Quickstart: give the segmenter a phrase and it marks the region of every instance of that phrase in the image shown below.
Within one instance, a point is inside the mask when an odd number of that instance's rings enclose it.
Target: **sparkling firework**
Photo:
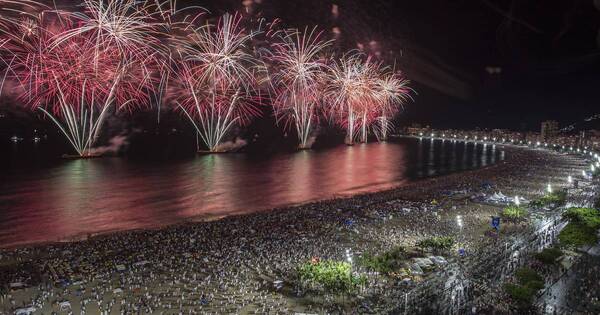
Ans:
[[[82,5],[83,11],[67,12],[62,13],[74,22],[75,26],[56,35],[53,46],[57,46],[72,38],[84,36],[95,41],[94,63],[97,64],[105,49],[117,48],[125,59],[147,58],[149,52],[160,47],[157,34],[160,21],[156,18],[159,12],[151,12],[148,2],[135,0],[110,0],[106,1],[90,0],[84,0]]]
[[[284,32],[280,42],[273,45],[272,62],[275,66],[275,72],[271,79],[275,96],[273,103],[278,120],[284,120],[286,127],[294,124],[299,140],[299,148],[304,149],[310,147],[310,138],[318,121],[318,111],[323,92],[322,85],[324,71],[327,62],[319,55],[330,45],[331,41],[320,41],[321,34],[313,30],[302,33],[296,30]]]
[[[225,14],[216,25],[207,24],[198,28],[188,28],[192,31],[182,44],[183,50],[183,59],[178,65],[177,78],[178,86],[184,90],[176,102],[178,108],[182,109],[185,114],[190,120],[209,151],[214,152],[220,151],[219,145],[235,125],[245,125],[254,117],[260,114],[258,107],[260,103],[260,97],[257,88],[260,83],[258,73],[265,68],[253,55],[249,46],[254,33],[246,34],[244,29],[240,26],[241,16]]]
[[[0,79],[0,92],[6,80],[17,86],[18,100],[25,105],[43,112],[58,126],[80,156],[89,155],[105,120],[111,113],[157,105],[160,120],[160,108],[164,98],[189,119],[208,150],[212,152],[222,151],[221,145],[237,126],[244,126],[261,113],[262,98],[261,89],[273,91],[272,105],[278,122],[296,130],[300,148],[309,148],[321,112],[347,131],[346,143],[352,143],[358,138],[365,143],[371,127],[379,140],[385,140],[391,126],[390,119],[410,97],[408,83],[401,75],[360,54],[345,54],[330,65],[331,59],[323,57],[331,41],[321,39],[322,35],[314,29],[277,31],[278,19],[266,24],[272,26],[261,36],[243,27],[242,15],[224,15],[214,24],[198,24],[206,12],[202,7],[186,6],[178,9],[176,0],[84,0],[73,11],[53,9],[32,0],[0,0],[0,61],[4,63]],[[267,73],[263,57],[273,70],[270,78]]]
[[[367,142],[368,132],[372,125],[375,134],[380,141],[385,140],[388,132],[392,127],[390,119],[398,110],[401,105],[409,99],[411,90],[408,86],[409,81],[404,79],[401,74],[390,69],[377,62],[358,54],[343,56],[330,69],[328,73],[328,84],[325,95],[328,106],[329,115],[334,121],[347,130],[346,142],[351,145],[357,136],[357,129],[360,129],[360,142]]]
[[[408,86],[410,81],[405,79],[401,73],[392,70],[390,71],[384,69],[380,75],[380,77],[377,81],[377,85],[379,98],[379,115],[376,119],[377,123],[374,126],[374,133],[379,141],[386,141],[388,132],[393,129],[390,119],[399,109],[404,104],[410,99],[412,99],[410,94],[413,90]]]
[[[327,103],[329,115],[336,123],[345,128],[347,132],[346,139],[346,144],[352,144],[357,136],[357,129],[361,127],[362,139],[366,142],[367,126],[374,120],[376,111],[374,110],[378,104],[378,96],[376,92],[377,64],[372,62],[370,59],[363,60],[362,55],[356,54],[342,56],[329,69],[327,79],[327,85],[325,93],[325,99]]]
[[[111,104],[114,100],[115,91],[118,85],[119,79],[116,79],[111,87],[109,92],[105,99],[101,100],[96,99],[93,93],[89,104],[83,97],[78,104],[73,104],[62,91],[58,82],[57,87],[59,95],[58,100],[58,104],[54,107],[59,110],[58,114],[54,114],[41,107],[40,108],[59,128],[79,155],[83,157],[91,156],[90,151],[98,137],[98,133],[106,117]],[[85,96],[86,84],[85,82],[81,88],[82,92],[81,94]],[[60,117],[62,117],[62,123]]]
[[[150,101],[150,92],[153,88],[152,69],[154,54],[124,54],[119,44],[98,46],[97,36],[82,32],[72,33],[77,23],[71,19],[71,15],[56,11],[42,11],[38,16],[31,15],[24,19],[5,19],[2,28],[2,37],[5,42],[2,52],[2,60],[7,64],[7,75],[19,85],[22,92],[19,99],[33,108],[40,109],[57,124],[79,155],[86,156],[97,137],[110,105],[116,105],[118,110],[131,108],[134,104],[141,105],[148,105]],[[61,34],[72,34],[63,38]]]

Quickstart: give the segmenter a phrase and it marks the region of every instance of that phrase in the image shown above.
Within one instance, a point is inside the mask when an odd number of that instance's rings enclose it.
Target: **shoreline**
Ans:
[[[517,249],[539,232],[536,221],[559,216],[558,210],[535,211],[526,224],[503,223],[502,233],[496,238],[485,236],[491,217],[498,214],[504,206],[481,203],[472,198],[484,193],[490,195],[499,191],[508,196],[518,195],[530,200],[543,196],[548,181],[557,189],[567,188],[566,176],[579,174],[588,166],[583,157],[543,150],[505,146],[505,160],[487,167],[419,180],[394,189],[244,214],[231,215],[217,220],[201,222],[185,222],[153,230],[143,229],[103,234],[81,241],[45,244],[0,251],[0,284],[0,292],[10,292],[9,300],[0,301],[0,310],[15,310],[8,302],[33,303],[43,313],[58,311],[58,301],[70,301],[73,312],[116,314],[140,311],[153,314],[181,312],[218,314],[352,313],[396,314],[406,307],[414,314],[460,312],[475,305],[481,310],[493,308],[498,298],[504,298],[501,284],[511,271],[504,270],[513,247]],[[450,264],[406,285],[399,285],[396,278],[374,276],[356,265],[357,271],[367,275],[368,283],[356,294],[340,300],[329,294],[317,294],[299,289],[295,273],[299,265],[316,258],[346,261],[349,254],[357,258],[364,253],[378,254],[400,245],[411,250],[421,239],[447,235],[458,241],[469,255],[461,258],[454,250],[443,254]],[[491,290],[485,293],[469,291],[458,304],[452,302],[456,293],[447,291],[449,278],[471,287],[471,279],[492,279],[487,285]],[[580,190],[573,194],[573,202],[586,202],[587,191],[596,187],[592,181],[582,181]],[[25,289],[9,290],[7,284],[25,281]],[[409,304],[404,303],[407,293],[412,297]],[[274,288],[275,283],[283,284],[283,289]],[[489,261],[503,260],[489,266]]]
[[[348,195],[336,194],[329,198],[309,200],[297,203],[272,208],[260,209],[256,209],[249,212],[237,212],[225,214],[209,214],[186,218],[176,223],[164,225],[148,226],[141,228],[136,228],[120,230],[109,230],[91,233],[80,233],[64,239],[33,242],[27,242],[16,244],[4,245],[0,245],[0,252],[21,249],[34,249],[54,245],[68,244],[88,241],[100,238],[105,238],[116,237],[122,234],[149,231],[158,231],[199,224],[230,219],[241,219],[248,216],[276,212],[284,212],[293,211],[303,207],[308,207],[318,203],[335,203],[348,201],[355,199],[375,197],[386,194],[393,193],[400,190],[409,190],[415,186],[422,185],[426,185],[430,182],[436,182],[445,178],[451,178],[458,175],[479,172],[489,169],[494,168],[506,163],[511,156],[505,155],[505,158],[494,164],[481,167],[447,174],[421,178],[404,184],[378,190],[362,192]],[[530,148],[506,145],[499,145],[499,148],[506,151],[521,150],[530,150]],[[408,136],[406,138],[418,138]],[[417,199],[412,201],[421,201]]]

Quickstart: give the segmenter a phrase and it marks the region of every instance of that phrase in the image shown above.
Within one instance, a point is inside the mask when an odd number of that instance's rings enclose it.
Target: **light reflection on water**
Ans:
[[[264,157],[251,156],[244,154],[207,155],[181,161],[154,163],[135,163],[123,158],[111,158],[65,161],[54,167],[25,172],[7,173],[0,185],[0,246],[58,240],[93,233],[167,225],[191,219],[200,219],[261,210],[309,201],[384,189],[404,184],[415,179],[490,165],[503,157],[502,151],[490,145],[465,145],[460,143],[412,139],[403,139],[389,143],[334,147],[326,150],[308,151]]]

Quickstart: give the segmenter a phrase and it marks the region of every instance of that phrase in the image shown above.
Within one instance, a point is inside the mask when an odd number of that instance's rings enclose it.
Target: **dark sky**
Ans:
[[[408,104],[399,119],[401,126],[419,122],[441,128],[471,128],[475,127],[525,129],[537,130],[542,119],[557,119],[564,125],[579,121],[598,112],[598,92],[600,85],[600,0],[361,0],[246,0],[246,6],[252,2],[253,14],[264,17],[268,20],[279,17],[289,26],[301,27],[318,25],[329,33],[336,25],[341,31],[339,45],[346,49],[356,48],[358,44],[368,45],[372,41],[376,42],[374,50],[382,53],[382,58],[397,64],[413,82],[417,95],[414,103]],[[179,0],[180,5],[204,5],[214,15],[243,9],[242,0],[187,1]],[[259,131],[265,129],[273,120],[267,116],[257,123]],[[339,8],[337,19],[332,12],[334,3]],[[502,72],[489,74],[487,67]],[[155,119],[144,118],[150,123]]]
[[[341,28],[343,39],[349,47],[356,42],[378,41],[383,51],[393,51],[388,57],[396,60],[400,66],[415,83],[415,87],[419,93],[414,104],[409,104],[401,121],[406,124],[415,121],[432,124],[439,127],[501,127],[537,129],[542,119],[555,119],[565,124],[577,121],[598,112],[598,89],[600,85],[600,1],[595,0],[430,0],[408,1],[393,0],[299,1],[262,0],[266,13],[270,6],[285,20],[295,24],[316,23],[325,27],[338,24]],[[335,2],[339,7],[338,21],[331,21],[331,12],[325,6]],[[502,72],[489,74],[487,66]]]

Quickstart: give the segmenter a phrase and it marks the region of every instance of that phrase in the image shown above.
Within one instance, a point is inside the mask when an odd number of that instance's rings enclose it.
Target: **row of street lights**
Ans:
[[[546,147],[551,146],[555,148],[562,148],[563,150],[567,150],[567,146],[553,143],[549,143],[545,142],[543,144],[539,141],[535,142],[536,147],[542,146]],[[588,146],[584,146],[583,149],[581,147],[577,147],[569,146],[568,150],[573,152],[575,149],[578,153],[583,152],[592,155],[592,151],[590,149],[588,152]],[[486,136],[480,139],[479,136],[475,136],[473,138],[476,142],[477,140],[486,141],[491,141],[495,142],[499,139],[495,137],[492,137],[489,138]],[[534,143],[531,141],[526,142],[522,140],[515,140],[511,138],[508,142],[512,144],[524,144],[531,145]],[[460,138],[454,133],[450,138],[454,140],[458,140]],[[419,137],[427,137],[423,132],[419,132]],[[430,136],[432,139],[436,137],[435,133],[431,133]],[[502,137],[500,142],[505,143],[507,139]],[[445,133],[443,133],[440,138],[447,138]],[[470,136],[464,136],[464,140],[468,140]],[[595,154],[595,157],[598,157],[598,154]]]

